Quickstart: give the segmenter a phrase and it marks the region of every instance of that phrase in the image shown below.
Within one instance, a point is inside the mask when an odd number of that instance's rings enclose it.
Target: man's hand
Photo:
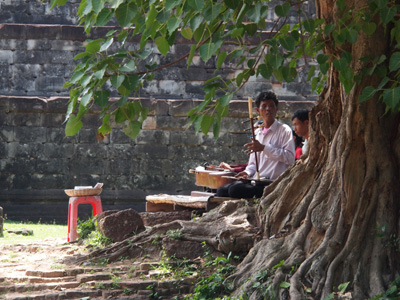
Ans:
[[[253,142],[245,144],[244,147],[248,149],[245,150],[245,154],[246,153],[249,155],[254,152],[259,152],[264,150],[265,145],[262,144],[258,141],[251,138]]]
[[[244,178],[248,178],[249,175],[244,171],[240,172],[234,176],[238,178],[239,177]]]

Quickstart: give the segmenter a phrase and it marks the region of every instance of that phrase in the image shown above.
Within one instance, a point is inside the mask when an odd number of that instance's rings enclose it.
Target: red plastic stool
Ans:
[[[78,238],[77,229],[77,225],[78,205],[81,204],[91,204],[93,208],[93,216],[94,216],[102,212],[102,205],[100,196],[80,196],[76,197],[70,197],[69,200],[68,226],[68,242],[73,242]]]

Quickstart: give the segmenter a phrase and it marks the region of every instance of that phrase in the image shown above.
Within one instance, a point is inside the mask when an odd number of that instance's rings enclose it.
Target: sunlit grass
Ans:
[[[44,224],[38,223],[24,223],[5,220],[4,223],[4,237],[0,237],[0,245],[8,244],[27,243],[41,241],[45,240],[49,238],[65,238],[65,241],[67,241],[67,225]],[[8,233],[7,230],[13,231],[22,230],[24,229],[33,230],[33,235],[24,236],[20,234]]]

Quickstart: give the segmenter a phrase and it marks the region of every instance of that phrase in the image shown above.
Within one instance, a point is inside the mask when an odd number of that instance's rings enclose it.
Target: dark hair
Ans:
[[[303,138],[297,135],[293,129],[292,132],[294,137],[295,145],[296,149],[297,147],[301,147],[303,144]]]
[[[279,103],[277,97],[275,93],[271,91],[266,91],[268,92],[262,92],[257,96],[255,101],[256,107],[258,107],[259,108],[262,101],[268,100],[272,100],[275,104],[277,108]]]
[[[291,120],[293,121],[294,118],[296,118],[302,122],[309,120],[309,111],[306,109],[299,109],[293,114]]]

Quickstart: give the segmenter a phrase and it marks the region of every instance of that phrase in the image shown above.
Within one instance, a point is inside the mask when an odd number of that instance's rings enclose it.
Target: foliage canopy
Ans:
[[[102,126],[98,129],[99,134],[106,135],[111,131],[111,122],[124,124],[123,131],[132,138],[136,138],[149,111],[140,102],[128,97],[137,96],[144,82],[152,80],[156,71],[169,66],[159,65],[154,58],[154,48],[164,56],[168,54],[178,34],[191,41],[191,51],[177,61],[186,59],[188,68],[197,52],[204,62],[215,58],[217,70],[226,62],[234,62],[245,66],[235,79],[227,80],[218,75],[204,82],[205,99],[201,104],[189,112],[190,120],[196,131],[206,133],[212,128],[214,135],[218,137],[221,119],[227,115],[229,103],[235,93],[254,75],[268,79],[273,76],[280,81],[289,82],[295,80],[300,70],[306,66],[313,91],[321,92],[330,71],[337,70],[345,93],[350,93],[354,86],[370,75],[380,77],[379,85],[365,87],[358,101],[363,102],[376,95],[386,104],[388,110],[400,111],[400,21],[396,16],[400,8],[394,1],[368,0],[368,6],[356,11],[343,0],[336,1],[340,22],[332,23],[322,19],[309,18],[302,9],[309,1],[299,0],[272,1],[246,0],[83,0],[79,2],[78,14],[79,20],[88,35],[95,26],[104,26],[113,22],[118,25],[103,38],[85,41],[85,50],[74,58],[79,61],[72,77],[63,87],[70,88],[70,99],[66,117],[66,135],[75,135],[83,125],[82,118],[94,103],[101,107]],[[361,58],[362,68],[356,68],[350,45],[355,43],[360,35],[372,35],[381,24],[389,32],[395,51],[389,55]],[[272,9],[276,17],[270,30],[266,32],[266,15]],[[66,4],[68,0],[50,0],[51,8]],[[227,43],[235,44],[234,50],[227,52],[221,47]],[[249,46],[247,38],[258,39],[258,45]],[[288,20],[295,17],[300,21],[296,24],[288,24]],[[131,41],[134,37],[138,39],[137,47],[133,48]],[[110,101],[111,95],[117,95],[118,101]],[[299,60],[306,64],[299,64]]]

